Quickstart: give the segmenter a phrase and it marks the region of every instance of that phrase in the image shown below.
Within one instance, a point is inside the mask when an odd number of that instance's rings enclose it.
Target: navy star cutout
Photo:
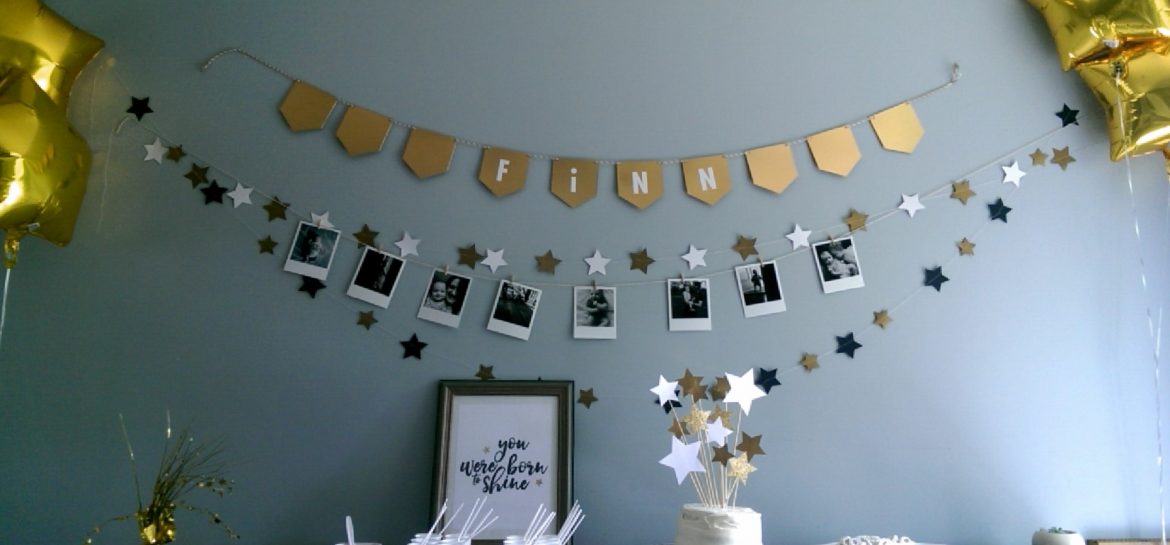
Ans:
[[[141,121],[147,113],[154,113],[149,104],[150,97],[139,98],[135,97],[131,97],[132,103],[130,107],[125,112],[135,115],[138,121]]]
[[[990,203],[988,204],[991,220],[1000,220],[1005,223],[1007,223],[1007,215],[1012,209],[1006,206],[1001,197],[994,203]]]
[[[836,339],[838,345],[836,351],[838,353],[845,354],[851,358],[854,358],[854,352],[863,346],[854,339],[854,334],[851,332],[844,336],[837,336]]]
[[[938,266],[932,269],[926,269],[925,274],[924,285],[932,287],[936,289],[936,291],[941,291],[941,287],[943,283],[949,281],[949,278],[942,274],[942,266]]]
[[[422,351],[427,345],[427,343],[421,342],[418,338],[416,334],[412,334],[412,336],[408,341],[400,341],[400,343],[404,348],[403,359],[411,357],[421,360]]]
[[[1062,127],[1065,127],[1071,124],[1075,124],[1079,126],[1079,122],[1077,121],[1077,117],[1079,110],[1069,108],[1067,104],[1064,104],[1061,111],[1054,113],[1062,120]]]
[[[314,299],[319,290],[325,287],[325,284],[318,279],[306,276],[302,276],[302,284],[298,290],[308,293]]]
[[[664,404],[660,404],[658,398],[654,398],[652,401],[655,405],[659,406],[663,409],[666,414],[669,414],[674,408],[678,408],[682,406],[681,402],[675,400],[671,400]],[[680,389],[675,391],[676,397],[680,393]]]
[[[770,393],[771,388],[775,386],[780,386],[781,384],[776,377],[777,369],[767,370],[763,368],[759,368],[755,382],[755,385],[763,389],[766,394]]]
[[[213,179],[208,186],[199,189],[204,195],[205,205],[215,202],[223,204],[223,196],[227,191],[227,187],[219,186]]]

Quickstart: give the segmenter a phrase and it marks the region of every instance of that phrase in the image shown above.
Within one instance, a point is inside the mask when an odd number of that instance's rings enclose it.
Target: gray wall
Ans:
[[[1061,72],[1046,26],[1025,2],[425,2],[178,2],[54,0],[49,5],[108,44],[73,92],[72,118],[96,151],[90,186],[73,243],[62,249],[28,238],[12,276],[0,363],[0,544],[76,543],[93,523],[133,510],[134,496],[117,414],[124,414],[147,480],[159,451],[165,412],[229,443],[237,492],[225,499],[191,498],[222,513],[248,544],[326,545],[343,540],[343,516],[354,515],[361,539],[399,544],[428,523],[436,381],[469,378],[484,363],[501,379],[569,378],[601,399],[576,411],[576,491],[589,516],[578,535],[584,544],[668,543],[679,506],[695,496],[656,461],[667,452],[666,417],[650,403],[656,378],[779,367],[784,385],[756,404],[745,425],[767,450],[738,501],[763,513],[767,544],[817,544],[856,534],[904,534],[929,543],[1024,543],[1039,526],[1062,525],[1096,536],[1149,536],[1158,533],[1157,413],[1148,308],[1157,322],[1166,299],[1167,183],[1161,156],[1134,160],[1135,208],[1127,191],[1125,164],[1110,163],[1102,113],[1075,74]],[[946,81],[952,61],[963,66],[960,84],[915,105],[927,134],[912,156],[882,151],[868,126],[855,130],[864,159],[847,179],[816,172],[802,144],[795,146],[800,178],[780,197],[750,187],[743,164],[732,161],[737,187],[714,208],[683,195],[678,170],[667,167],[665,198],[641,212],[616,199],[607,168],[596,200],[571,211],[547,191],[548,162],[533,161],[525,192],[495,200],[475,180],[479,151],[460,146],[449,174],[421,183],[397,160],[407,132],[398,126],[378,156],[349,159],[329,131],[291,134],[276,111],[289,82],[242,57],[228,57],[203,74],[198,67],[214,52],[233,45],[246,49],[351,102],[436,130],[529,152],[616,159],[699,156],[793,139],[856,119]],[[408,265],[393,302],[372,332],[353,324],[362,304],[343,296],[358,251],[343,244],[325,292],[310,300],[278,257],[257,254],[256,239],[270,234],[286,252],[295,223],[267,222],[260,207],[205,206],[183,177],[188,165],[143,163],[143,149],[155,132],[197,156],[223,185],[241,182],[277,195],[303,214],[326,211],[346,234],[369,223],[387,247],[406,230],[420,239],[423,261],[455,264],[457,247],[504,248],[509,265],[495,276],[542,284],[545,292],[530,342],[510,339],[483,329],[495,283],[483,267],[462,327],[455,331],[414,318],[429,269]],[[787,254],[791,226],[830,227],[853,207],[874,214],[895,208],[902,193],[925,193],[987,164],[972,180],[978,194],[966,208],[943,194],[912,220],[899,212],[856,236],[867,286],[826,296],[805,253],[780,261],[787,313],[745,320],[728,270],[740,261],[729,249],[739,233],[759,237],[764,257]],[[570,289],[556,284],[588,283],[582,259],[597,249],[615,259],[604,281],[621,284],[677,277],[689,243],[712,250],[703,273],[712,279],[714,331],[669,333],[662,283],[621,288],[618,341],[582,341],[570,337]],[[1070,148],[1075,164],[1032,168],[1026,150],[998,158],[1055,128],[1062,102],[1082,110],[1081,123],[1034,145]],[[219,543],[222,535],[195,516],[179,515],[182,543]],[[130,96],[149,96],[155,113],[112,134]],[[998,166],[1015,159],[1029,171],[1019,192],[999,183]],[[853,360],[834,354],[834,336],[853,331],[864,346]],[[950,280],[939,293],[921,287],[923,268],[942,264]],[[657,261],[645,277],[620,260],[644,246]],[[563,260],[555,277],[536,273],[532,257],[550,249]],[[399,342],[415,333],[428,344],[422,361],[402,359]],[[1007,223],[988,223],[986,203],[1002,196],[1013,210]],[[112,526],[97,543],[133,543],[133,528]],[[803,352],[823,353],[820,369],[808,375],[795,365]],[[897,306],[887,331],[869,326],[873,311]],[[957,258],[954,244],[965,235],[978,243],[974,258]],[[1143,257],[1151,287],[1143,292],[1138,274]],[[1133,234],[1134,213],[1144,226],[1141,245]]]

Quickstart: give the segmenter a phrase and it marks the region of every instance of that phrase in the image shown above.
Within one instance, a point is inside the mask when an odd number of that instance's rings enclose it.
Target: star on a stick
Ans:
[[[1069,108],[1068,104],[1063,104],[1061,110],[1054,114],[1061,119],[1063,128],[1071,124],[1079,124],[1077,117],[1079,110]]]
[[[977,194],[972,190],[970,188],[970,182],[966,179],[961,181],[952,183],[952,188],[951,197],[960,201],[963,205],[967,204],[968,199]]]
[[[1019,168],[1018,161],[1014,161],[1010,166],[1002,167],[1003,173],[1004,174],[1003,183],[1010,183],[1015,185],[1016,187],[1020,187],[1022,177],[1023,177],[1027,174]]]
[[[475,244],[468,245],[470,246],[458,248],[458,264],[474,269],[477,263],[486,257],[484,254],[478,253]]]
[[[489,366],[480,364],[477,372],[474,376],[482,381],[487,381],[495,379],[493,372],[494,366]]]
[[[717,401],[724,400],[730,389],[730,384],[726,376],[720,376],[715,378],[715,383],[709,389],[712,401]]]
[[[244,204],[252,205],[251,196],[253,189],[245,186],[237,182],[235,189],[227,193],[227,196],[233,200],[233,207],[236,208]]]
[[[806,371],[810,372],[815,369],[819,367],[818,358],[815,354],[808,353],[804,353],[800,361],[800,365],[805,368]]]
[[[699,450],[702,445],[698,442],[687,444],[672,436],[671,453],[659,461],[660,464],[667,466],[674,470],[678,484],[682,483],[690,472],[706,472],[698,457]]]
[[[584,259],[588,266],[588,275],[599,273],[602,275],[606,275],[606,267],[611,260],[611,259],[604,257],[596,248],[593,256]]]
[[[765,455],[766,453],[760,446],[760,442],[763,434],[754,436],[749,435],[741,431],[741,439],[736,446],[736,450],[744,453],[749,461],[756,455]]]
[[[700,409],[698,403],[691,405],[691,409],[682,419],[689,433],[697,434],[707,429],[708,425],[707,421],[710,411],[705,411]]]
[[[991,220],[1000,220],[1005,223],[1007,223],[1007,215],[1012,209],[1004,204],[1004,203],[1001,197],[994,203],[989,203],[988,206]]]
[[[689,369],[685,369],[684,376],[677,379],[676,384],[681,388],[683,395],[690,395],[695,403],[707,397],[707,388],[701,383],[704,377],[693,375]]]
[[[698,249],[692,244],[691,244],[687,253],[682,255],[681,258],[688,263],[688,270],[692,270],[700,266],[706,266],[705,257],[707,250],[705,249]]]
[[[912,219],[915,216],[916,212],[925,208],[926,207],[920,203],[919,194],[907,195],[902,193],[902,202],[898,208],[906,211]]]
[[[404,232],[403,237],[398,241],[394,243],[399,249],[400,257],[404,258],[411,255],[419,256],[418,250],[418,246],[421,240],[412,238],[409,232]]]
[[[837,344],[836,352],[839,353],[844,354],[852,358],[854,357],[854,352],[863,346],[854,339],[854,334],[851,332],[844,336],[836,336]]]
[[[1032,162],[1032,166],[1041,166],[1045,165],[1048,157],[1048,155],[1038,148],[1030,155]]]
[[[687,427],[683,421],[674,418],[667,430],[670,433],[675,437],[681,439],[685,437],[688,433]]]
[[[143,145],[146,151],[146,155],[143,161],[154,161],[160,165],[167,149],[161,142],[160,138],[156,137],[152,144]]]
[[[810,247],[809,238],[811,231],[802,229],[798,222],[791,233],[785,236],[791,241],[792,247],[793,250],[803,247]]]
[[[730,384],[730,390],[724,398],[724,403],[738,403],[745,414],[750,414],[750,410],[752,401],[765,396],[765,392],[755,384],[754,373],[754,369],[750,369],[744,374],[739,376],[729,373],[725,376]]]
[[[730,459],[727,464],[727,475],[735,479],[741,483],[746,483],[749,474],[753,472],[757,469],[748,462],[748,458],[746,458],[743,455]]]
[[[678,381],[667,381],[664,377],[660,375],[658,383],[656,387],[650,389],[651,392],[658,396],[658,405],[666,405],[671,401],[678,401],[676,390],[678,386]]]
[[[879,326],[880,328],[884,329],[893,321],[889,314],[888,310],[882,308],[882,310],[873,312],[873,318],[872,323]]]
[[[402,358],[405,359],[412,357],[421,360],[421,352],[428,344],[419,340],[416,334],[412,334],[411,339],[404,341],[399,341],[404,350]]]
[[[227,191],[227,187],[219,186],[213,179],[209,186],[200,189],[204,196],[204,204],[206,205],[215,202],[223,204],[223,196]]]
[[[706,431],[707,441],[718,446],[724,446],[726,442],[726,437],[734,432],[725,426],[721,418],[715,418],[707,424]]]
[[[365,327],[368,331],[378,320],[374,316],[374,311],[359,311],[359,315],[356,324]]]
[[[302,291],[308,293],[311,298],[314,298],[319,290],[325,287],[325,284],[318,279],[306,276],[302,276],[302,283],[298,291]]]
[[[376,238],[379,233],[380,232],[371,230],[368,224],[364,224],[359,232],[353,233],[354,238],[356,239],[360,246],[368,246],[372,248],[376,247]]]
[[[258,240],[259,248],[259,253],[263,253],[274,254],[274,250],[278,243],[269,235],[262,239]]]
[[[713,454],[712,462],[721,464],[727,466],[728,462],[734,458],[726,444],[725,444],[713,449],[712,448]]]
[[[208,176],[209,166],[200,166],[192,163],[188,172],[188,173],[183,176],[191,182],[193,188],[195,188],[202,184],[208,183]]]
[[[1066,170],[1069,163],[1077,161],[1069,154],[1069,147],[1067,146],[1060,149],[1053,148],[1053,154],[1052,163],[1057,164],[1061,167],[1062,171]]]
[[[742,235],[737,235],[737,241],[733,248],[741,257],[741,259],[746,261],[749,256],[759,254],[755,247],[756,241],[756,237],[746,237]]]
[[[844,219],[850,231],[866,230],[866,223],[869,216],[854,209],[850,209],[850,212]]]
[[[286,211],[289,206],[290,205],[279,200],[279,198],[274,196],[263,208],[267,213],[269,222],[279,219],[286,220]]]
[[[131,97],[132,103],[130,107],[125,112],[135,115],[138,121],[141,121],[146,114],[154,112],[149,105],[150,97],[139,98],[137,97]]]
[[[547,250],[544,254],[534,257],[538,271],[549,274],[555,274],[556,265],[557,267],[562,261],[554,256],[551,250]]]
[[[590,408],[592,403],[598,401],[598,398],[594,395],[592,387],[589,389],[584,389],[580,390],[579,395],[577,402],[585,406],[587,409]]]
[[[648,268],[655,260],[648,255],[647,250],[644,248],[636,252],[631,252],[629,255],[631,261],[630,270],[639,270],[645,274],[648,274]]]
[[[504,261],[503,254],[505,250],[502,248],[498,250],[487,249],[487,257],[480,262],[479,264],[489,268],[493,274],[496,272],[499,267],[505,266],[508,264],[505,259]]]
[[[932,269],[926,269],[925,272],[924,285],[932,287],[936,289],[936,291],[941,291],[941,287],[943,283],[949,281],[949,278],[943,274],[941,266],[937,266]]]
[[[960,255],[970,256],[974,255],[974,249],[976,244],[970,241],[966,238],[964,238],[957,243],[959,250]]]
[[[709,417],[709,422],[715,422],[716,420],[720,421],[723,426],[730,426],[731,413],[727,410],[725,405],[720,405],[716,402]]]

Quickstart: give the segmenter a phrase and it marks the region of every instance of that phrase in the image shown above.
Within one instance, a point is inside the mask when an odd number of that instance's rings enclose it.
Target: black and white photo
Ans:
[[[541,294],[541,290],[514,282],[506,280],[500,282],[487,328],[489,330],[528,341]]]
[[[455,328],[459,327],[465,301],[471,285],[471,277],[462,276],[442,269],[435,269],[432,274],[418,313],[418,318]]]
[[[823,288],[825,293],[832,293],[864,286],[860,265],[852,237],[848,237],[814,244],[811,248]]]
[[[735,276],[745,317],[749,318],[786,311],[786,303],[783,297],[776,260],[758,263],[739,266],[735,268]]]
[[[404,263],[403,260],[391,254],[366,246],[363,252],[350,285],[347,291],[347,295],[383,308],[387,308],[392,297]]]
[[[669,279],[667,283],[669,326],[669,331],[711,331],[711,320],[709,290],[709,279]]]
[[[616,339],[616,288],[595,286],[574,286],[574,292],[573,337],[580,339]]]
[[[322,281],[326,280],[340,234],[338,230],[321,227],[305,221],[301,221],[298,226],[297,231],[284,267],[285,271],[318,279]]]

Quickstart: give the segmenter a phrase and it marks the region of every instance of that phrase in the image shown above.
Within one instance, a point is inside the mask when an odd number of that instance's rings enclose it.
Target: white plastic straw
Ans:
[[[449,518],[447,522],[438,532],[439,535],[445,534],[448,528],[458,516],[464,505],[465,504],[461,504],[456,510],[453,515]]]
[[[444,514],[447,508],[447,503],[445,500],[434,522],[428,531],[426,535],[423,540],[422,545],[429,545],[435,529],[438,525],[440,520],[442,520]]]
[[[545,508],[543,504],[540,504],[537,509],[532,520],[525,533],[523,537],[524,543],[528,543],[533,532],[536,526],[538,521],[543,513]]]
[[[354,545],[354,531],[351,517],[348,514],[345,519],[346,530],[347,534],[347,539],[348,545]]]
[[[479,527],[471,534],[470,538],[473,539],[480,533],[485,530],[489,527],[497,520],[498,520],[499,516],[493,517],[489,521],[485,515],[485,522],[481,523]],[[489,509],[489,516],[491,512]]]

